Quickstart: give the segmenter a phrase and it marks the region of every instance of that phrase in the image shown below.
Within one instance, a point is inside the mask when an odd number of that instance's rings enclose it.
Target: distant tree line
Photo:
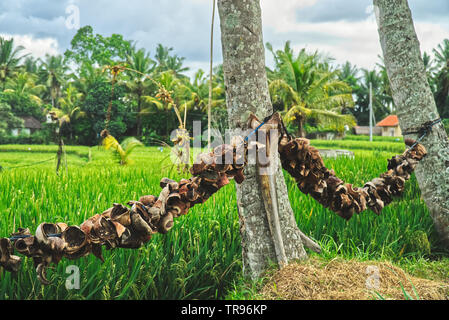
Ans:
[[[170,132],[180,125],[172,105],[177,105],[182,114],[187,107],[187,129],[191,129],[193,119],[201,121],[205,130],[207,125],[207,108],[209,101],[209,80],[204,71],[198,69],[192,80],[184,74],[190,69],[184,65],[185,58],[177,55],[172,48],[159,44],[152,55],[145,48],[137,48],[134,42],[116,33],[108,37],[94,33],[92,27],[86,26],[79,30],[72,40],[70,48],[62,55],[53,56],[47,55],[42,60],[23,53],[24,47],[14,45],[14,39],[0,38],[0,143],[56,143],[58,129],[67,144],[95,145],[99,143],[101,130],[105,127],[107,109],[112,100],[111,118],[108,128],[111,134],[118,139],[132,135],[148,145],[157,140],[169,141]],[[283,48],[275,51],[269,43],[266,50],[273,55],[275,63],[273,69],[267,68],[270,94],[275,109],[281,113],[290,129],[300,136],[317,131],[342,131],[345,126],[368,125],[369,86],[371,82],[374,93],[373,102],[375,118],[379,121],[388,114],[396,112],[382,58],[373,70],[360,69],[348,62],[337,67],[331,58],[318,52],[294,51],[288,41]],[[423,57],[432,89],[442,118],[449,118],[449,40],[445,40],[433,52],[433,58],[424,52]],[[212,83],[212,125],[221,129],[227,128],[227,118],[223,70],[220,64],[215,68]],[[44,123],[44,128],[30,136],[11,137],[11,130],[24,126],[21,117],[32,116]],[[118,75],[112,95],[112,76],[108,70],[116,64],[127,67]],[[157,94],[161,86],[171,93],[174,103],[164,103],[158,99]],[[48,113],[59,120],[55,123],[45,124]]]

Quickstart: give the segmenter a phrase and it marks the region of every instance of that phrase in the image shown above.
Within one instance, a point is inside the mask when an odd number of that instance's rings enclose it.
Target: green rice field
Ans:
[[[104,252],[105,262],[101,262],[92,256],[73,261],[64,260],[47,273],[53,284],[45,287],[36,279],[32,260],[24,258],[21,272],[16,275],[0,271],[0,299],[236,299],[252,297],[257,286],[248,285],[242,274],[240,235],[234,181],[203,204],[195,206],[186,216],[176,219],[174,228],[166,235],[157,235],[144,247],[138,250],[118,249]],[[0,236],[4,237],[21,227],[29,227],[33,232],[41,222],[62,222],[78,225],[94,214],[102,212],[116,202],[125,203],[147,194],[159,195],[159,182],[162,177],[177,179],[187,176],[170,167],[169,149],[161,151],[156,147],[138,147],[132,155],[133,163],[127,166],[120,166],[110,152],[94,147],[66,146],[67,168],[63,165],[59,178],[55,173],[55,157],[58,146],[20,145],[0,145],[0,221]],[[323,249],[320,255],[325,259],[339,258],[365,260],[389,260],[413,274],[431,279],[449,279],[449,259],[438,248],[431,218],[423,201],[415,177],[407,182],[404,196],[385,208],[379,217],[367,210],[347,222],[296,189],[293,178],[286,176],[290,200],[300,229],[319,243]],[[337,141],[311,141],[316,147],[346,149],[354,152],[355,158],[325,159],[325,163],[347,182],[360,186],[386,170],[388,158],[404,150],[404,142],[386,141],[341,140]],[[66,290],[66,267],[73,264],[81,270],[80,290]]]

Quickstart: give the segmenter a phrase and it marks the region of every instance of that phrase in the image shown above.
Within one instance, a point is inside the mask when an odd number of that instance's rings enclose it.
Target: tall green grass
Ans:
[[[382,136],[378,136],[374,135],[373,137],[373,141],[378,142],[376,141],[387,142],[403,142],[403,137],[398,137]],[[345,135],[344,140],[364,141],[369,141],[370,139],[371,138],[367,135]]]
[[[139,250],[118,250],[105,252],[106,263],[102,264],[93,257],[84,258],[76,261],[62,261],[54,272],[54,283],[48,287],[43,287],[36,281],[31,261],[27,260],[22,271],[16,276],[5,273],[1,275],[0,298],[26,299],[30,298],[47,299],[77,298],[114,299],[129,298],[140,299],[209,298],[222,296],[225,287],[240,269],[240,250],[238,224],[233,186],[229,185],[204,205],[193,208],[188,216],[177,219],[177,226],[167,236],[156,235],[146,247]],[[159,194],[159,179],[166,175],[178,179],[182,177],[175,172],[161,171],[161,161],[165,155],[153,148],[144,150],[133,157],[140,166],[119,167],[109,153],[94,150],[91,164],[70,157],[68,174],[59,178],[55,175],[53,164],[45,164],[36,168],[8,170],[0,173],[0,207],[1,221],[0,234],[5,236],[22,225],[34,230],[40,222],[65,221],[70,224],[79,224],[87,218],[108,208],[115,202],[125,203],[146,194]],[[82,281],[80,290],[66,291],[65,286],[65,267],[72,263],[80,267]],[[1,159],[9,159],[11,153],[1,153]],[[45,154],[32,157],[36,159],[49,155]],[[23,153],[17,153],[15,157],[22,157]]]
[[[312,145],[318,148],[346,149],[351,150],[364,150],[385,152],[402,153],[405,149],[405,144],[402,142],[395,142],[373,141],[373,142],[361,140],[311,140]]]
[[[144,247],[138,250],[118,249],[104,252],[105,264],[91,256],[73,261],[63,260],[48,276],[54,280],[52,285],[43,288],[36,279],[32,261],[26,258],[19,274],[0,273],[0,299],[212,299],[225,297],[226,293],[242,275],[240,236],[234,182],[210,198],[205,204],[195,206],[186,216],[176,219],[174,228],[167,235],[157,235]],[[70,224],[79,224],[91,216],[108,208],[115,202],[125,203],[146,194],[159,195],[159,180],[165,176],[176,179],[187,176],[170,169],[167,150],[160,152],[158,148],[137,148],[133,155],[134,165],[119,166],[111,154],[94,147],[67,147],[68,168],[60,178],[56,176],[53,161],[31,167],[0,171],[0,236],[7,236],[19,227],[28,227],[33,231],[42,222],[66,222]],[[408,244],[416,231],[423,231],[434,245],[432,223],[414,178],[406,184],[405,196],[383,210],[381,217],[367,211],[346,222],[308,196],[301,194],[290,177],[286,175],[290,199],[299,227],[321,244],[325,258],[334,256],[399,260],[405,257],[420,257],[423,253]],[[354,148],[355,158],[326,159],[326,166],[333,168],[345,181],[359,185],[386,170],[386,159],[393,154],[377,145],[374,149]],[[0,146],[0,164],[4,167],[30,163],[48,158],[57,151],[55,146]],[[81,270],[81,287],[78,291],[65,289],[66,266],[76,264]],[[33,148],[37,152],[30,152],[27,148]],[[353,145],[360,146],[356,140]]]

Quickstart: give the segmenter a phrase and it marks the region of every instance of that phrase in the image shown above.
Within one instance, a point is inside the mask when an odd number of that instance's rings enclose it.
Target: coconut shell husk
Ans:
[[[243,171],[248,161],[248,152],[256,150],[264,152],[269,149],[265,144],[254,141],[246,141],[240,137],[235,137],[230,145],[220,145],[209,153],[199,155],[196,162],[190,170],[193,177],[177,181],[167,178],[160,179],[161,192],[159,196],[147,195],[140,197],[139,201],[130,201],[126,206],[116,203],[110,208],[89,218],[79,226],[69,226],[64,223],[41,223],[33,236],[28,229],[21,229],[12,235],[14,244],[9,238],[0,238],[0,265],[6,270],[16,272],[19,268],[21,259],[13,255],[14,251],[33,259],[39,280],[44,284],[50,283],[46,278],[46,268],[52,263],[57,264],[62,258],[75,259],[91,254],[103,261],[102,249],[127,248],[136,249],[148,242],[155,233],[167,233],[174,225],[174,219],[184,215],[196,204],[202,204],[233,179],[239,184],[245,179]],[[279,115],[275,114],[260,130],[279,129],[281,133],[279,137],[278,150],[283,168],[295,179],[298,187],[302,192],[309,194],[324,206],[329,208],[345,219],[350,219],[354,213],[359,213],[368,208],[379,214],[382,208],[403,192],[405,180],[409,179],[416,165],[426,154],[425,148],[419,144],[388,161],[388,171],[359,188],[353,186],[338,178],[332,170],[327,169],[317,149],[311,146],[307,139],[292,138],[284,131]],[[261,123],[256,117],[252,116],[249,123],[250,127],[257,128]],[[415,141],[406,141],[411,146]]]

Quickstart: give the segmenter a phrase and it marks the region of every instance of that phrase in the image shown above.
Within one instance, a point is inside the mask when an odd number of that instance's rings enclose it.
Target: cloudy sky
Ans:
[[[76,32],[76,14],[79,9],[80,26],[91,25],[96,33],[107,35],[120,32],[127,39],[136,41],[138,47],[144,47],[152,53],[158,43],[173,47],[180,56],[186,57],[186,64],[194,71],[199,68],[208,69],[212,0],[0,0],[0,35],[15,38],[17,43],[24,46],[37,57],[43,57],[46,53],[53,54],[63,53],[70,45],[70,41]],[[378,60],[377,56],[381,52],[371,0],[261,0],[264,31],[264,41],[272,43],[275,49],[282,47],[287,40],[291,40],[293,48],[298,49],[305,47],[311,51],[320,50],[335,58],[336,64],[350,61],[360,67],[372,68]],[[429,52],[445,38],[449,38],[449,0],[409,0],[422,50]],[[215,26],[214,60],[217,64],[222,61],[218,17]],[[272,64],[272,55],[268,52],[266,58],[268,65]]]

